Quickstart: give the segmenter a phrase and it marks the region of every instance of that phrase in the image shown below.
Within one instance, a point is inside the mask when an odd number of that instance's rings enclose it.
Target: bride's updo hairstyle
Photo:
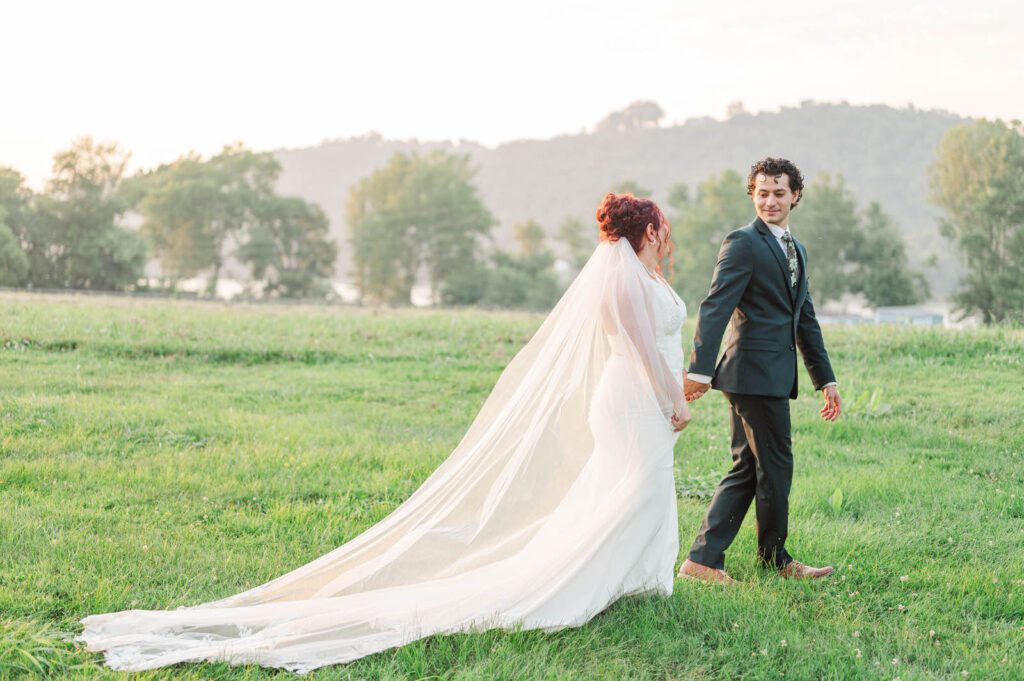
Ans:
[[[636,197],[630,193],[619,194],[607,193],[603,198],[596,212],[596,217],[599,227],[601,240],[613,242],[623,238],[628,240],[635,252],[639,252],[642,247],[647,225],[652,224],[657,233],[664,226],[671,227],[656,203],[649,199]],[[670,259],[673,246],[669,237],[665,253]]]

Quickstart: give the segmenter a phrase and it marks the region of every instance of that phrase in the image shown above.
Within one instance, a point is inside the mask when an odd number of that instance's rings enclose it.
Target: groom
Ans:
[[[724,569],[724,553],[736,535],[752,500],[755,504],[758,558],[763,564],[776,569],[786,578],[819,578],[834,572],[832,567],[814,568],[795,561],[784,548],[788,532],[788,501],[793,469],[789,400],[798,396],[796,349],[800,352],[815,389],[823,389],[825,404],[820,413],[825,420],[834,421],[840,413],[841,401],[807,285],[805,248],[789,232],[789,216],[801,198],[803,179],[796,165],[785,159],[768,157],[752,165],[746,184],[758,217],[749,225],[729,233],[721,245],[709,292],[700,306],[690,367],[683,386],[687,401],[697,400],[712,387],[723,392],[730,405],[733,467],[720,483],[690,551],[679,572],[680,576],[716,582],[734,583]],[[720,362],[715,362],[726,326],[731,318],[733,329]]]

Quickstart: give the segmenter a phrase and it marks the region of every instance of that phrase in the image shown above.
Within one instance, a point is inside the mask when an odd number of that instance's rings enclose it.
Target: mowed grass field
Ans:
[[[4,293],[0,298],[0,677],[123,678],[71,641],[84,615],[130,608],[174,608],[220,598],[267,581],[340,545],[385,516],[413,491],[456,445],[504,366],[540,324],[540,315],[476,311],[375,310],[308,306],[239,305]],[[727,558],[727,569],[744,584],[731,589],[677,581],[672,597],[624,597],[583,627],[549,634],[533,631],[436,636],[308,676],[321,679],[1023,679],[1024,660],[1024,330],[956,331],[867,326],[824,328],[846,408],[838,423],[821,422],[819,398],[801,369],[802,395],[792,404],[795,458],[789,549],[800,561],[837,566],[834,577],[815,583],[783,581],[754,565],[753,511]],[[715,484],[730,465],[726,400],[713,392],[694,405],[695,418],[675,448],[681,545],[688,548]],[[204,663],[163,669],[131,678],[259,679],[291,676],[275,670]],[[692,338],[692,315],[683,338]]]

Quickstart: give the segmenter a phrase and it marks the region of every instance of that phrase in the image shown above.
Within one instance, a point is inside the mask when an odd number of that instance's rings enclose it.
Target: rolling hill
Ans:
[[[469,141],[422,142],[417,140],[389,140],[372,133],[354,138],[326,141],[317,147],[274,150],[284,169],[277,189],[319,203],[330,217],[332,233],[340,244],[339,271],[343,276],[349,265],[349,251],[344,222],[344,202],[351,185],[385,163],[394,153],[441,149],[470,155],[479,170],[476,182],[486,203],[501,222],[494,232],[498,245],[509,245],[513,224],[533,217],[552,231],[568,215],[590,220],[599,198],[616,182],[631,179],[652,190],[655,200],[664,200],[673,183],[682,182],[694,187],[707,177],[731,168],[744,174],[752,160],[768,155],[784,156],[796,161],[810,181],[820,172],[841,173],[863,208],[871,201],[879,201],[908,240],[911,264],[925,272],[937,297],[944,297],[953,287],[960,270],[952,245],[938,234],[938,209],[928,201],[927,171],[941,137],[950,127],[970,120],[948,112],[887,107],[807,102],[775,112],[734,115],[724,122],[704,117],[669,126],[566,135],[544,140],[517,140],[491,148]],[[799,212],[791,224],[799,235]]]

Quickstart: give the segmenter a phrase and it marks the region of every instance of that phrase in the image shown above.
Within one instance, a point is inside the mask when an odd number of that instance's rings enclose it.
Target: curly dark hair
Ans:
[[[767,157],[752,164],[747,180],[747,194],[752,196],[757,175],[762,173],[769,177],[784,174],[788,176],[790,190],[794,192],[801,192],[800,196],[793,202],[792,207],[796,207],[802,197],[802,191],[804,187],[804,179],[802,174],[795,164],[787,159]]]
[[[608,193],[603,197],[596,211],[596,217],[600,232],[600,240],[613,242],[624,237],[638,254],[641,249],[647,225],[651,224],[659,231],[663,225],[671,229],[670,224],[657,204],[650,199],[637,197],[628,192],[622,194]],[[669,236],[665,245],[666,249],[664,253],[669,263],[669,278],[672,274],[674,244]],[[657,267],[660,273],[662,269],[660,262]]]

